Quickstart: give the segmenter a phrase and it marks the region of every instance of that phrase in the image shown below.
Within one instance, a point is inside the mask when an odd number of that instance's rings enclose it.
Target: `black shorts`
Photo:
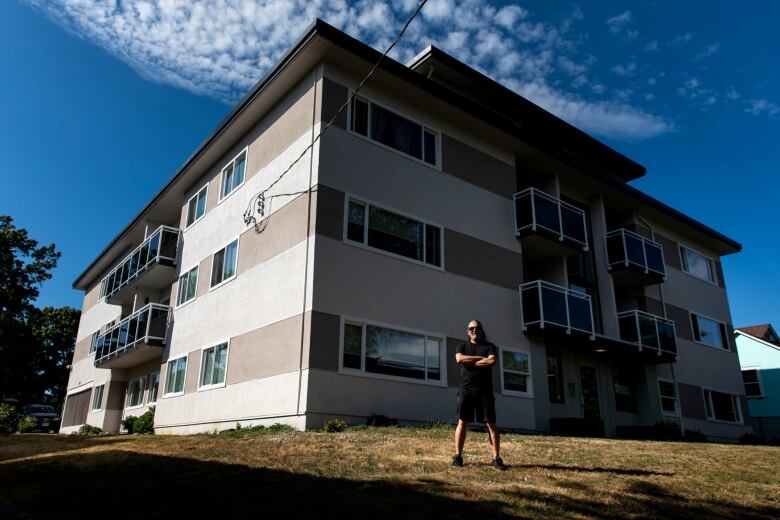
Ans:
[[[496,423],[495,400],[493,393],[460,390],[457,399],[457,406],[456,410],[457,418],[469,423],[475,422],[475,412],[476,414],[476,422],[488,423]]]

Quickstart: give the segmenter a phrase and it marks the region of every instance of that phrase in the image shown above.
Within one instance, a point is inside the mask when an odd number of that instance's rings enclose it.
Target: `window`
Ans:
[[[433,166],[437,164],[439,134],[417,123],[366,100],[355,97],[352,104],[352,131],[357,133],[415,158]]]
[[[547,365],[547,378],[550,401],[554,403],[564,403],[564,392],[562,370],[562,358],[558,355],[548,355],[546,359]]]
[[[442,267],[442,232],[441,228],[378,207],[361,201],[350,199],[348,203],[346,222],[346,240],[363,244],[373,248],[438,267]]]
[[[96,350],[98,337],[100,336],[100,329],[92,334],[90,342],[89,354],[93,354]]]
[[[680,246],[680,252],[683,271],[684,271],[698,278],[708,281],[712,283],[716,283],[714,264],[713,260],[683,246]]]
[[[676,388],[673,382],[659,379],[658,384],[662,413],[667,414],[679,414],[679,409]]]
[[[182,394],[184,391],[184,386],[187,362],[187,356],[185,355],[169,362],[166,380],[165,395],[173,395]]]
[[[713,390],[703,389],[703,393],[705,404],[706,415],[708,420],[741,423],[741,414],[737,395],[715,391]]]
[[[530,378],[529,359],[528,354],[505,349],[501,349],[501,371],[502,387],[505,393],[510,394],[521,394],[526,395],[530,394],[530,387],[529,382]]]
[[[425,381],[442,384],[441,366],[442,350],[444,343],[442,337],[393,329],[364,323],[345,321],[343,328],[341,367],[346,370],[399,378]]]
[[[729,350],[728,337],[725,324],[717,321],[694,314],[691,314],[693,332],[695,341],[717,348]]]
[[[143,397],[144,377],[139,377],[130,382],[127,393],[127,401],[126,408],[140,407],[143,403]]]
[[[156,402],[158,397],[158,393],[160,377],[160,372],[156,372],[149,375],[149,381],[148,396],[147,403],[152,404]]]
[[[207,199],[208,185],[207,183],[201,190],[189,199],[187,207],[188,207],[187,214],[186,227],[190,226],[205,215]]]
[[[195,298],[196,294],[199,267],[196,266],[179,277],[178,288],[177,305],[179,306]]]
[[[104,390],[104,385],[100,385],[93,388],[93,394],[91,410],[94,411],[98,411],[102,409],[103,396]]]
[[[246,148],[222,170],[221,179],[220,201],[230,194],[243,184],[245,176],[246,162]]]
[[[753,397],[764,397],[762,382],[760,376],[760,370],[756,368],[750,369],[742,369],[742,375],[746,397],[750,398]]]
[[[613,376],[613,385],[615,397],[616,410],[624,412],[637,412],[637,404],[635,386],[633,374],[623,368],[613,368],[612,372]]]
[[[216,252],[213,256],[212,262],[211,287],[212,288],[234,277],[236,273],[237,256],[238,246],[238,238],[225,247]]]
[[[224,386],[227,363],[228,349],[228,343],[226,342],[203,350],[201,364],[200,389],[210,388],[220,386]]]

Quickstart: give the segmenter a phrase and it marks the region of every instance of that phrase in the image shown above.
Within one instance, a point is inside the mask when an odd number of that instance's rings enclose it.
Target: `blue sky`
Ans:
[[[41,243],[55,242],[63,257],[53,279],[42,287],[39,305],[81,305],[81,294],[70,287],[74,278],[176,170],[231,107],[317,16],[383,50],[415,2],[357,2],[342,0],[204,1],[178,8],[173,3],[155,0],[121,3],[90,0],[21,0],[0,3],[0,115],[0,149],[3,159],[0,212],[10,214]],[[774,25],[780,17],[780,2],[758,0],[736,7],[732,2],[490,2],[486,0],[429,0],[421,16],[413,23],[394,56],[403,62],[431,42],[646,166],[649,174],[634,185],[744,244],[744,251],[723,260],[735,325],[780,321],[780,248],[777,229],[780,150],[780,37]]]

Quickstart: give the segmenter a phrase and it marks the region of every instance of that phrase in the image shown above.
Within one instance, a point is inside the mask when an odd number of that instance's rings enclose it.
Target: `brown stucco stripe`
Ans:
[[[327,124],[336,113],[341,106],[346,102],[348,95],[348,89],[345,87],[327,78],[323,78],[322,87],[322,120],[323,124]],[[332,125],[343,129],[347,129],[347,110],[346,107],[336,119]]]
[[[113,381],[106,383],[104,390],[104,394],[105,406],[107,410],[122,410],[124,407],[126,388],[127,383],[123,381]]]
[[[620,312],[628,311],[637,309],[643,311],[659,316],[663,316],[663,306],[660,300],[651,297],[643,296],[621,300],[617,302],[617,311]]]
[[[665,263],[669,266],[681,270],[682,268],[678,248],[678,244],[674,241],[662,235],[655,233],[655,241],[661,244],[663,248],[663,252]]]
[[[693,335],[691,327],[691,320],[689,311],[668,303],[666,305],[667,313],[667,317],[675,322],[675,328],[677,337],[693,341]]]
[[[82,313],[84,313],[93,306],[97,304],[100,292],[100,282],[102,281],[102,277],[92,288],[86,291],[83,299],[82,309]]]
[[[200,375],[200,366],[201,350],[197,350],[189,353],[187,362],[184,391],[186,393],[195,392],[198,388],[198,382]]]
[[[444,172],[487,190],[507,198],[512,198],[516,187],[515,168],[510,165],[453,138],[443,133],[441,137],[442,168]]]
[[[74,350],[73,359],[71,363],[72,365],[88,357],[91,344],[92,333],[84,338],[80,341],[76,343]]]
[[[305,342],[308,346],[304,352],[304,365],[310,368],[334,371],[338,371],[339,361],[340,316],[336,315],[314,311],[306,314],[306,333]]]
[[[688,418],[702,420],[706,420],[706,417],[701,387],[678,382],[678,388],[682,415]]]
[[[716,279],[719,286],[725,288],[725,280],[721,261],[714,261],[716,274]]]
[[[196,297],[200,297],[204,295],[208,292],[211,273],[211,263],[212,259],[210,255],[199,263],[198,278],[196,292]],[[172,294],[177,295],[174,291]],[[239,250],[239,257],[241,253]]]
[[[301,322],[302,316],[298,315],[235,337],[231,338],[226,379],[226,385],[235,384],[298,370],[301,344]]]
[[[342,240],[343,230],[344,198],[345,194],[341,191],[320,184],[316,188],[316,207],[312,209],[316,215],[315,230],[316,234],[326,236],[338,240]]]
[[[444,234],[445,270],[450,273],[456,274],[515,290],[522,281],[522,255],[518,253],[446,228]]]

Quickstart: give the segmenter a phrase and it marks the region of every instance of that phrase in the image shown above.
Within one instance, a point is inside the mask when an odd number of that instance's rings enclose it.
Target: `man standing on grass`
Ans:
[[[468,325],[467,333],[470,341],[459,344],[455,358],[461,370],[457,407],[458,422],[455,433],[456,452],[452,460],[452,466],[463,467],[462,452],[469,424],[474,420],[475,412],[478,420],[485,423],[488,429],[493,453],[492,468],[505,471],[506,467],[499,455],[500,443],[500,436],[496,426],[495,400],[493,391],[492,370],[496,362],[497,352],[496,346],[489,342],[482,324],[477,320],[472,320]]]

